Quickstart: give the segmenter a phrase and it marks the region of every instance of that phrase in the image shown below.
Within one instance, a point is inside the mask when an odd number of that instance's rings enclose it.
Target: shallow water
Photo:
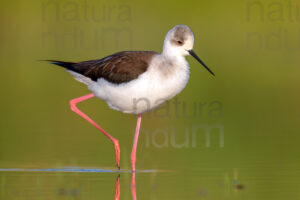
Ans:
[[[1,199],[108,199],[296,199],[300,197],[299,193],[300,181],[298,178],[300,174],[300,170],[277,169],[274,167],[264,165],[261,169],[265,172],[259,174],[257,168],[246,167],[238,169],[210,168],[197,169],[186,171],[168,171],[152,170],[136,171],[135,176],[130,171],[122,170],[121,171],[95,168],[81,168],[75,167],[48,169],[0,169]]]

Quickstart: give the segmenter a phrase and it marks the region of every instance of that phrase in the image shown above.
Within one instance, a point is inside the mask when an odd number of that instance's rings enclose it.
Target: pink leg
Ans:
[[[115,148],[116,156],[116,164],[118,168],[119,170],[120,168],[120,153],[119,142],[118,140],[114,138],[110,135],[103,129],[90,118],[80,110],[76,107],[76,104],[80,102],[84,101],[93,97],[94,97],[94,94],[90,94],[70,100],[70,102],[71,110],[75,112],[79,115],[85,119],[98,129],[107,137],[113,142]]]
[[[139,134],[141,122],[142,116],[142,114],[139,114],[138,117],[137,121],[136,130],[134,137],[134,141],[132,150],[131,157],[132,171],[135,172],[136,155],[137,146]]]

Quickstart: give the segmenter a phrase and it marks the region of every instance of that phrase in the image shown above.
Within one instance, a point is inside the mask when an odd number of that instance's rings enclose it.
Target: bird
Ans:
[[[196,59],[211,75],[216,76],[204,63],[193,50],[194,42],[194,34],[190,27],[186,25],[177,25],[168,31],[164,39],[162,52],[158,53],[154,51],[126,51],[118,52],[100,59],[91,60],[79,62],[67,62],[55,60],[45,60],[53,64],[65,68],[76,80],[85,84],[92,93],[70,100],[70,104],[71,110],[78,114],[102,132],[114,145],[117,168],[120,170],[120,154],[119,141],[107,132],[82,111],[78,109],[77,104],[91,98],[96,97],[106,102],[111,109],[123,112],[123,113],[137,115],[137,120],[131,155],[131,164],[132,172],[136,172],[136,153],[142,117],[143,114],[157,108],[165,102],[169,100],[181,92],[185,87],[189,79],[190,74],[189,65],[185,57],[190,55]]]

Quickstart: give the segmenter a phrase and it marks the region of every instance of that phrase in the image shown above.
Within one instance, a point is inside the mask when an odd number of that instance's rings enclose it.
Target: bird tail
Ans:
[[[43,60],[41,61],[46,61],[51,63],[52,64],[60,66],[66,69],[76,80],[85,84],[88,85],[92,83],[92,81],[91,79],[87,77],[82,75],[79,71],[74,68],[74,64],[77,64],[73,62],[68,62],[53,60]]]
[[[74,64],[76,64],[72,62],[68,62],[53,60],[43,60],[49,62],[52,64],[60,66],[69,70],[75,71],[74,70]]]

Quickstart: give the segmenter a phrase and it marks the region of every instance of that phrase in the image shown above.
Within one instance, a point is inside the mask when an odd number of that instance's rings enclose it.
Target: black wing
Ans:
[[[128,82],[137,78],[141,74],[145,72],[149,66],[150,63],[153,56],[158,54],[156,52],[150,51],[125,51],[123,52],[119,52],[101,59],[95,60],[85,61],[76,63],[72,62],[65,62],[61,61],[49,60],[52,64],[55,64],[90,78],[94,81],[96,81],[100,78],[103,78],[110,82],[118,84]]]

